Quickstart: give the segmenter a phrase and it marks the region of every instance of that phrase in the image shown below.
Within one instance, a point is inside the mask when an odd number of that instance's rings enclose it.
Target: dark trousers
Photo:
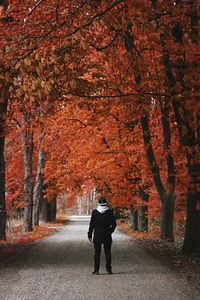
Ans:
[[[100,260],[101,250],[102,244],[103,244],[104,248],[105,255],[106,261],[106,269],[107,271],[111,271],[111,243],[98,243],[94,243],[95,252],[94,259],[94,269],[95,271],[99,271],[100,264]]]

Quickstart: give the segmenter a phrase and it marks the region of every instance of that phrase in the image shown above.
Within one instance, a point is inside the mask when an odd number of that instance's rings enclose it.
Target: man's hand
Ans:
[[[92,237],[88,237],[88,239],[91,243],[92,241]]]

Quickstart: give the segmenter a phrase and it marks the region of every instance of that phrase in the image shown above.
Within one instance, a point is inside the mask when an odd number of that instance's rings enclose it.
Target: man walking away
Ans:
[[[92,274],[97,275],[99,274],[100,262],[101,248],[103,243],[106,260],[106,266],[107,274],[112,275],[111,256],[112,234],[114,231],[116,227],[116,222],[115,217],[113,212],[114,211],[109,208],[106,198],[100,198],[98,202],[98,206],[97,209],[93,210],[91,217],[88,234],[88,238],[91,242],[92,241],[92,237],[93,235],[93,240],[95,252],[94,259],[94,270]]]

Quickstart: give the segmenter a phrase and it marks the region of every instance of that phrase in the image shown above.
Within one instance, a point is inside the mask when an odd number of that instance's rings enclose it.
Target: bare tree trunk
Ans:
[[[200,208],[198,204],[200,201],[200,193],[199,189],[200,179],[200,163],[199,159],[200,155],[200,149],[199,144],[200,138],[197,132],[191,127],[187,116],[187,112],[185,108],[178,101],[174,100],[173,105],[175,116],[178,126],[180,139],[183,147],[187,147],[187,153],[186,157],[187,161],[188,173],[190,179],[187,200],[187,211],[186,228],[184,242],[182,252],[188,254],[196,253],[200,255]]]
[[[198,191],[195,193],[189,194],[187,200],[187,213],[186,226],[184,242],[182,250],[183,253],[188,254],[196,254],[200,256],[200,210],[197,206],[197,204],[200,198],[200,194]]]
[[[57,199],[55,195],[52,198],[51,202],[47,202],[47,222],[54,222],[56,221],[56,217],[57,203]]]
[[[51,222],[56,222],[57,207],[57,197],[58,196],[54,195],[51,202]]]
[[[6,239],[6,210],[5,191],[5,162],[4,155],[5,135],[5,127],[7,110],[8,96],[8,88],[7,86],[2,88],[0,100],[0,240],[2,239]]]
[[[22,116],[22,132],[21,136],[22,140],[22,145],[24,164],[24,201],[25,205],[24,212],[24,231],[27,232],[32,231],[32,222],[33,200],[33,184],[32,167],[33,145],[33,133],[30,127],[30,118],[28,117],[28,113],[24,113]]]
[[[33,195],[34,211],[33,216],[34,214],[34,226],[38,226],[39,224],[39,218],[40,210],[43,198],[43,180],[44,182],[43,174],[42,172],[45,165],[44,151],[41,149],[39,149],[38,156],[38,162],[36,180]]]
[[[161,216],[161,221],[162,219],[161,226],[161,238],[166,239],[170,241],[173,241],[174,239],[173,229],[174,217],[174,211],[175,195],[173,194],[167,194],[163,202],[162,201]]]
[[[141,200],[146,203],[139,205],[138,210],[138,231],[143,232],[148,232],[148,202],[149,196],[144,190],[140,190],[138,195]]]
[[[131,228],[136,231],[138,230],[138,212],[131,204],[130,209],[130,218]]]
[[[86,215],[89,215],[90,209],[90,195],[86,195]]]
[[[47,200],[43,198],[42,200],[41,209],[41,218],[44,223],[48,222],[48,217],[47,212],[48,202]]]
[[[43,199],[42,206],[42,219],[45,223],[48,222],[54,222],[56,221],[57,205],[57,199],[56,195],[52,197],[52,201],[50,202],[46,201],[48,200]]]
[[[166,160],[167,160],[168,174],[168,190],[165,189],[161,179],[160,172],[153,149],[150,130],[149,125],[149,119],[148,115],[144,115],[141,119],[141,123],[144,143],[147,155],[148,160],[150,164],[154,182],[157,191],[159,195],[160,199],[162,203],[161,226],[161,238],[166,239],[170,241],[174,240],[173,230],[174,214],[174,210],[175,192],[174,194],[175,179],[173,157],[167,155]],[[165,130],[165,127],[162,128]],[[170,192],[169,190],[170,186]]]

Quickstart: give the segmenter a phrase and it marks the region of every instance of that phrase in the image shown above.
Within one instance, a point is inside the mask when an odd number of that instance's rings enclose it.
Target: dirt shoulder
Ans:
[[[181,276],[187,279],[190,283],[194,284],[200,291],[200,258],[195,256],[187,256],[181,254],[181,250],[183,239],[178,239],[173,243],[167,242],[160,239],[157,234],[153,233],[141,233],[135,232],[130,229],[129,224],[119,223],[118,221],[118,226],[119,230],[125,233],[130,237],[134,238],[136,244],[143,250],[160,261],[164,265],[177,272]]]

